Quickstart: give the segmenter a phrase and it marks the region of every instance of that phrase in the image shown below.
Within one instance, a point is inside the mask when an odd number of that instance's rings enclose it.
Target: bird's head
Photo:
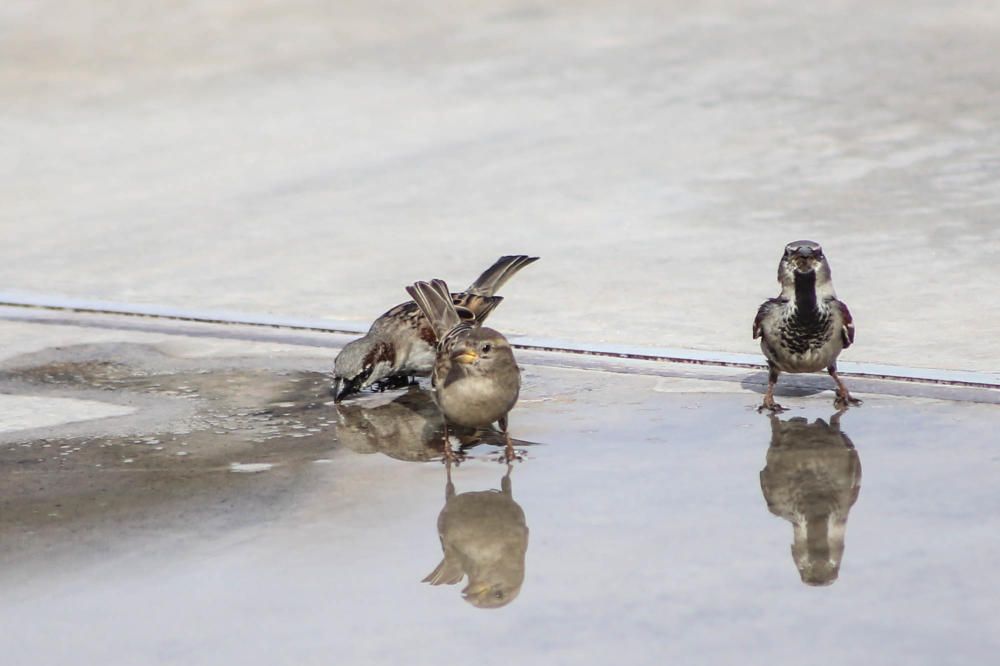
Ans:
[[[469,371],[479,373],[489,373],[500,363],[513,361],[513,354],[510,344],[502,334],[490,328],[477,328],[456,342],[450,351],[450,357],[453,362],[466,367]]]
[[[462,592],[463,598],[466,602],[479,608],[500,608],[512,602],[520,593],[522,577],[515,584],[503,582],[471,582]]]
[[[787,244],[778,266],[778,281],[784,287],[793,287],[797,279],[815,279],[816,287],[820,288],[831,283],[831,271],[827,260],[820,245],[814,241],[800,240]]]
[[[833,513],[808,516],[796,527],[795,538],[791,547],[792,555],[803,583],[812,586],[828,586],[837,580],[844,551],[846,519]]]
[[[348,343],[337,356],[334,363],[334,384],[332,391],[335,401],[339,402],[352,393],[357,392],[388,375],[393,365],[394,353],[391,345],[385,342],[375,342],[367,336]]]

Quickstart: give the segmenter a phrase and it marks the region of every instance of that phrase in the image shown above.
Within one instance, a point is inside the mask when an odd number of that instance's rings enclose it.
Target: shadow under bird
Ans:
[[[435,585],[454,585],[468,575],[468,583],[462,591],[464,600],[479,608],[497,608],[509,604],[519,594],[525,575],[525,560],[529,533],[523,510],[513,499],[509,467],[501,482],[501,490],[476,491],[456,494],[451,478],[449,464],[445,506],[439,514],[437,525],[444,558],[423,581]]]
[[[404,386],[412,377],[429,375],[434,365],[436,338],[432,327],[425,316],[412,300],[394,307],[376,319],[365,336],[347,344],[335,358],[333,397],[339,401],[352,394],[376,385],[395,387]],[[481,324],[503,299],[494,293],[520,270],[539,258],[524,255],[502,256],[478,277],[465,291],[451,294],[451,300],[462,319]]]
[[[431,282],[418,282],[406,289],[432,326],[437,340],[436,357],[431,375],[435,398],[447,422],[471,428],[483,428],[497,422],[506,439],[505,455],[508,461],[515,457],[507,426],[509,412],[517,402],[520,388],[520,373],[511,346],[504,336],[494,329],[483,327],[476,321],[461,317],[455,307],[446,283],[436,279]],[[453,455],[447,436],[445,442],[445,457],[450,460]]]
[[[826,369],[836,383],[835,407],[842,409],[862,403],[851,396],[846,386],[837,374],[837,358],[841,352],[853,343],[855,335],[853,320],[846,304],[837,298],[833,286],[830,267],[820,244],[802,239],[788,244],[779,263],[778,276],[781,292],[777,298],[768,299],[760,306],[753,324],[753,338],[761,338],[761,348],[767,360],[769,371],[768,389],[759,410],[784,411],[783,407],[775,402],[773,394],[780,372],[807,373]]]
[[[771,413],[771,442],[767,454],[765,467],[760,473],[761,490],[771,513],[792,523],[794,528],[794,539],[791,552],[803,583],[816,586],[832,584],[838,577],[844,551],[846,526],[849,511],[859,496],[862,474],[860,458],[852,442],[840,428],[840,411],[827,423],[821,418],[810,424],[806,418],[797,417],[784,421]]]

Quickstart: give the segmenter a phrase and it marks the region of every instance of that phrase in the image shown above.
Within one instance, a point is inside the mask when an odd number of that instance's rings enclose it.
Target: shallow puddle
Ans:
[[[327,376],[316,363],[255,358],[177,358],[142,344],[64,347],[9,361],[0,375],[0,390],[9,395],[106,403],[131,412],[42,426],[0,433],[0,574],[6,592],[0,616],[6,630],[0,646],[14,663],[187,664],[250,663],[539,663],[792,663],[985,663],[998,647],[1000,574],[990,565],[1000,554],[1000,457],[994,445],[1000,417],[994,405],[870,396],[863,407],[835,415],[829,392],[785,397],[792,411],[778,418],[755,413],[759,395],[733,383],[526,366],[524,400],[511,414],[511,428],[527,459],[509,466],[496,462],[499,439],[470,449],[459,467],[441,465],[442,423],[426,392],[415,388],[332,404]],[[454,433],[455,448],[475,441],[471,433]]]

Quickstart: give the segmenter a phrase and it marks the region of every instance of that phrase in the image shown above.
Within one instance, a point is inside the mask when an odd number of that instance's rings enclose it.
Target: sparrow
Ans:
[[[852,441],[840,428],[840,412],[836,412],[828,424],[821,418],[810,424],[806,418],[798,417],[783,421],[771,413],[771,441],[766,458],[766,466],[760,473],[761,490],[771,513],[792,523],[794,527],[794,538],[791,551],[802,582],[808,585],[829,585],[837,579],[844,551],[844,540],[848,513],[858,498],[862,475],[860,459]]]
[[[859,405],[861,401],[853,398],[837,373],[836,361],[841,351],[853,343],[855,335],[853,320],[846,304],[837,299],[833,286],[830,267],[820,244],[803,239],[787,245],[778,267],[778,281],[781,286],[781,295],[764,302],[759,308],[753,324],[753,339],[761,338],[761,348],[767,360],[769,371],[769,384],[763,403],[758,410],[784,411],[783,407],[775,402],[773,393],[780,372],[799,373],[814,372],[825,368],[837,385],[834,405],[839,409],[845,409],[850,405]]]
[[[509,468],[501,482],[501,490],[476,491],[457,494],[451,479],[450,464],[447,468],[446,504],[438,516],[437,527],[444,558],[423,581],[435,585],[454,585],[468,575],[468,583],[462,591],[464,600],[479,608],[498,608],[509,604],[519,594],[525,575],[525,560],[529,533],[523,510],[513,499]]]
[[[334,363],[334,400],[339,402],[349,395],[375,385],[384,388],[395,388],[406,385],[412,376],[428,376],[434,364],[436,339],[432,328],[426,318],[412,300],[394,307],[376,319],[365,336],[349,343],[339,352]],[[481,275],[463,292],[451,294],[451,299],[461,318],[481,324],[503,299],[494,293],[522,268],[536,261],[538,257],[517,255],[501,257]]]
[[[431,282],[418,282],[406,289],[432,327],[437,342],[435,359],[431,376],[435,399],[447,422],[466,427],[481,428],[497,423],[506,438],[506,455],[508,462],[515,456],[507,427],[507,415],[517,402],[520,388],[520,372],[509,343],[504,336],[494,329],[482,327],[478,321],[461,317],[455,306],[445,281],[436,279]],[[450,443],[445,438],[445,457],[450,460],[452,453]]]

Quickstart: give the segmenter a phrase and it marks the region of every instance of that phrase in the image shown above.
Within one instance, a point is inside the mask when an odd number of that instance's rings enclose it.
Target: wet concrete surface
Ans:
[[[0,364],[0,402],[13,398],[110,405],[125,413],[67,411],[69,421],[0,432],[0,650],[9,664],[662,663],[948,664],[989,662],[1000,646],[1000,575],[993,564],[1000,555],[1000,454],[995,447],[1000,414],[991,402],[882,395],[877,381],[862,386],[863,406],[835,415],[830,391],[796,388],[781,399],[791,411],[776,418],[756,413],[757,385],[695,368],[673,376],[538,365],[540,354],[522,357],[526,385],[510,424],[527,458],[509,467],[497,461],[497,446],[475,445],[449,475],[441,463],[436,416],[422,389],[412,388],[333,405],[328,392],[329,350],[189,338],[23,326],[22,351]]]

